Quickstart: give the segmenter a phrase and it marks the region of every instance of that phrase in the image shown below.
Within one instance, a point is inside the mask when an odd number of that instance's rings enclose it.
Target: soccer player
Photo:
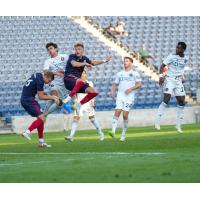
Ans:
[[[77,43],[74,45],[75,51],[75,53],[70,55],[67,64],[65,71],[65,76],[64,81],[66,89],[70,91],[69,95],[65,100],[64,98],[63,103],[66,103],[70,101],[73,96],[77,93],[87,93],[87,94],[81,101],[76,104],[76,110],[78,115],[79,115],[81,106],[82,105],[86,103],[98,95],[98,92],[92,87],[87,83],[82,80],[81,79],[82,71],[83,73],[85,67],[91,68],[93,66],[99,65],[107,62],[111,60],[111,56],[107,57],[107,59],[101,61],[91,60],[87,57],[84,54],[84,45],[81,43]]]
[[[103,141],[104,139],[104,133],[103,133],[99,124],[95,117],[94,103],[94,99],[93,99],[81,106],[80,111],[80,115],[77,115],[76,111],[75,110],[74,118],[72,123],[70,135],[69,137],[65,136],[65,140],[68,140],[72,142],[74,139],[74,137],[80,116],[83,116],[84,113],[87,113],[89,119],[92,124],[93,124],[97,131],[98,132],[100,141]],[[83,71],[81,78],[84,82],[89,84],[89,86],[93,87],[93,83],[92,82],[87,80],[87,75],[85,71]],[[80,101],[87,95],[85,94],[77,93],[75,97],[76,97],[75,99],[76,101]]]
[[[136,71],[134,71],[132,67],[133,63],[133,59],[129,57],[124,57],[124,70],[117,73],[117,75],[114,83],[112,86],[111,91],[111,95],[114,100],[115,96],[115,92],[118,87],[118,91],[116,100],[116,104],[115,113],[112,122],[112,131],[109,132],[110,136],[114,138],[116,130],[118,124],[118,120],[121,114],[122,111],[123,113],[123,127],[121,135],[120,141],[124,141],[126,137],[126,131],[128,127],[128,120],[129,112],[134,102],[134,98],[135,92],[137,89],[141,88],[142,82],[141,84],[141,79],[140,74]]]
[[[167,106],[169,102],[172,95],[176,97],[178,104],[177,111],[176,128],[179,133],[183,133],[181,126],[183,119],[183,114],[185,103],[185,92],[184,87],[182,83],[182,77],[184,72],[184,68],[188,62],[188,56],[185,56],[184,52],[185,52],[187,45],[183,42],[179,42],[176,47],[176,52],[175,54],[171,54],[167,57],[164,60],[160,70],[159,86],[163,86],[164,94],[163,102],[159,106],[155,121],[155,128],[160,131],[160,123],[164,110]]]
[[[50,58],[45,61],[44,66],[44,71],[49,71],[53,72],[54,76],[54,80],[52,81],[50,85],[51,89],[51,93],[49,93],[53,96],[57,96],[59,99],[63,99],[67,97],[68,92],[65,87],[63,77],[64,79],[64,72],[67,62],[68,56],[65,54],[58,54],[58,47],[56,43],[51,42],[46,44],[46,48],[50,57]],[[61,107],[54,102],[55,101],[51,101],[47,107],[45,111],[45,115],[47,116],[48,114],[52,113]]]
[[[35,129],[37,129],[38,133],[39,142],[38,145],[40,147],[52,147],[46,143],[45,144],[43,131],[44,129],[44,124],[46,119],[44,114],[41,109],[39,103],[35,100],[35,96],[38,95],[39,99],[42,100],[52,100],[58,104],[60,103],[59,99],[58,98],[54,96],[50,96],[46,95],[43,88],[44,84],[48,84],[54,79],[54,75],[52,72],[46,71],[42,74],[43,73],[36,73],[34,74],[28,79],[23,87],[21,98],[21,104],[23,107],[27,112],[29,114],[33,117],[37,117],[37,119],[30,125],[26,131],[20,134],[22,136],[29,140],[31,140],[30,136],[31,132]]]

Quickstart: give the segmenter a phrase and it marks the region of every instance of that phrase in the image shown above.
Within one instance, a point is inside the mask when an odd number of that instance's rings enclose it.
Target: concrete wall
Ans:
[[[129,117],[129,126],[150,126],[154,125],[154,120],[157,109],[137,109],[131,111]],[[63,131],[63,115],[61,114],[51,114],[53,115],[49,115],[47,121],[45,125],[45,131],[48,132],[56,132]],[[35,119],[29,116],[14,116],[16,117],[12,117],[12,127],[14,132],[17,133],[24,131],[30,124],[30,123]],[[113,115],[114,111],[104,111],[102,112],[96,112],[96,117],[100,123],[103,129],[104,128],[110,128]],[[197,111],[200,113],[200,107],[186,107],[184,113],[185,111],[184,122],[186,124],[191,124],[196,122],[196,118],[194,113]],[[176,108],[167,108],[162,119],[162,124],[165,125],[175,124],[176,114]],[[95,129],[94,128],[87,118],[87,116],[84,116],[80,121],[78,129],[80,130],[93,129]],[[122,118],[120,118],[119,125],[120,128],[122,125]],[[72,120],[72,116],[70,116],[70,121]],[[71,124],[71,122],[68,123]],[[200,116],[199,119],[200,121]]]

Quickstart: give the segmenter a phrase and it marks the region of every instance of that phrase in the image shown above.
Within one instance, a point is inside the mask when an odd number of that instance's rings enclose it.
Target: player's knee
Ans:
[[[44,114],[42,114],[37,117],[40,118],[43,122],[44,124],[46,120],[46,118]]]

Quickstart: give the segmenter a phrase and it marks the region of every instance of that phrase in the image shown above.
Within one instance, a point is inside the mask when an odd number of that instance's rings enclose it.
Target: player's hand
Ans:
[[[159,80],[159,86],[162,86],[164,83],[164,77],[160,77]]]
[[[110,56],[107,57],[105,61],[105,62],[109,62],[112,58],[111,54]]]
[[[127,95],[133,91],[133,90],[134,89],[130,88],[126,90],[125,93]]]
[[[93,67],[92,66],[92,64],[86,63],[85,66],[89,68]]]

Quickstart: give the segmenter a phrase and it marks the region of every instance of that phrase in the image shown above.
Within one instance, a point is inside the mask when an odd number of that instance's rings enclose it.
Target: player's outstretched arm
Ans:
[[[58,97],[54,96],[45,95],[47,94],[43,91],[38,91],[37,93],[40,100],[51,100],[55,101],[58,106],[60,103],[60,99],[59,101]]]
[[[97,61],[99,60],[92,60],[91,63],[93,66],[99,65],[105,63],[109,62],[112,58],[112,56],[108,56],[105,60]]]

